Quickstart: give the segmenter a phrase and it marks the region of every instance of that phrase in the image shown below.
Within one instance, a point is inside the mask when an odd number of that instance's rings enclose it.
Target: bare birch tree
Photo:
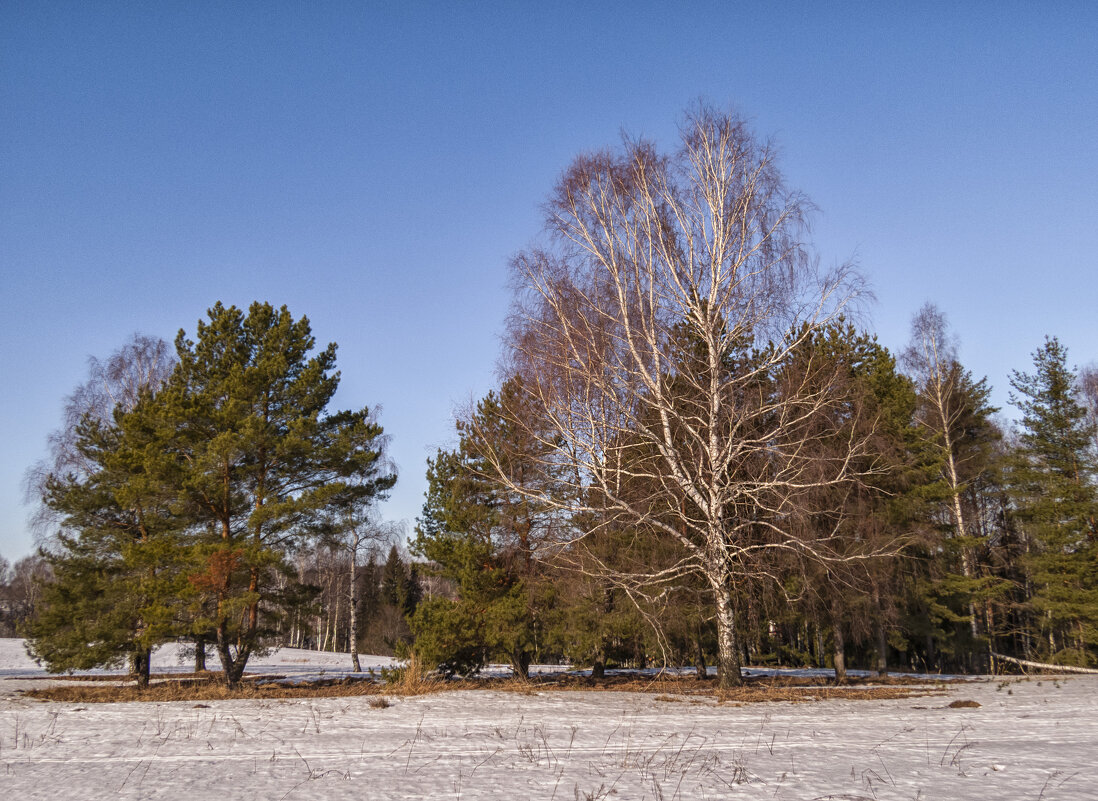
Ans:
[[[1098,457],[1098,363],[1093,363],[1079,370],[1077,382],[1077,389],[1080,401],[1087,413],[1087,426],[1090,432],[1092,448],[1096,457]]]
[[[541,420],[518,419],[545,447],[545,470],[570,476],[570,490],[538,498],[539,503],[558,506],[574,525],[557,529],[561,549],[579,547],[592,532],[611,527],[669,539],[681,546],[681,559],[658,570],[612,573],[622,587],[671,586],[689,572],[703,576],[715,600],[721,684],[727,686],[741,682],[736,613],[741,586],[765,573],[772,554],[790,552],[820,559],[843,559],[824,536],[810,539],[792,522],[810,489],[855,479],[852,457],[864,449],[864,441],[854,438],[822,462],[811,441],[834,433],[811,423],[841,399],[822,362],[801,360],[801,376],[781,375],[793,353],[858,294],[857,276],[846,266],[822,275],[804,244],[810,201],[783,183],[771,146],[757,141],[741,118],[702,106],[685,116],[678,151],[664,156],[649,142],[626,139],[621,149],[579,156],[565,172],[546,204],[546,245],[513,258],[514,299],[505,369],[519,375]],[[519,493],[534,491],[509,480],[505,465],[496,460],[495,478]]]
[[[345,529],[341,545],[348,553],[349,571],[348,581],[349,635],[349,644],[353,673],[361,672],[358,648],[359,630],[358,611],[359,601],[359,587],[358,566],[360,555],[367,552],[372,558],[378,554],[381,545],[394,543],[402,539],[403,529],[402,522],[383,522],[376,514],[348,514]]]
[[[24,479],[24,489],[27,500],[38,504],[30,522],[41,536],[45,536],[58,517],[42,501],[48,476],[84,475],[90,468],[76,444],[78,424],[86,417],[105,423],[110,421],[115,410],[128,411],[134,407],[143,392],[158,389],[171,373],[176,361],[173,350],[163,339],[135,332],[126,343],[104,360],[93,357],[88,358],[88,378],[64,399],[62,426],[48,435],[48,456],[29,468]]]

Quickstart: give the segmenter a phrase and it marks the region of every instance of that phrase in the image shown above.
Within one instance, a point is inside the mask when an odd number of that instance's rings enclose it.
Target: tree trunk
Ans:
[[[230,639],[227,625],[223,624],[217,628],[217,641],[216,646],[227,686],[231,689],[236,689],[243,676],[250,653],[251,645],[247,644],[239,646],[235,658],[232,652],[232,643]]]
[[[884,677],[888,675],[888,643],[887,632],[885,627],[883,621],[877,620],[877,641],[876,668],[878,676]]]
[[[845,649],[845,640],[841,622],[837,616],[833,616],[833,659],[836,684],[841,684],[845,682],[846,678]]]
[[[358,602],[357,591],[357,575],[356,568],[358,544],[358,536],[356,531],[351,549],[350,568],[349,609],[349,641],[353,672],[357,673],[361,672],[357,643],[358,628],[357,623],[357,606]]]
[[[529,678],[529,668],[531,661],[529,652],[525,650],[520,650],[511,656],[511,666],[514,677],[525,679]],[[592,674],[594,677],[594,669]]]
[[[700,629],[695,639],[695,667],[697,678],[703,680],[708,678],[707,668],[704,651],[702,644],[702,637]]]
[[[206,671],[206,655],[205,651],[206,645],[206,638],[204,634],[195,635],[195,652],[194,673],[200,673]]]
[[[133,672],[138,687],[145,688],[149,686],[151,670],[151,649],[145,649],[133,652],[131,663]]]
[[[728,581],[723,581],[714,588],[717,611],[716,615],[718,642],[718,666],[719,688],[726,689],[743,685],[736,628],[735,611],[732,595],[728,588]]]

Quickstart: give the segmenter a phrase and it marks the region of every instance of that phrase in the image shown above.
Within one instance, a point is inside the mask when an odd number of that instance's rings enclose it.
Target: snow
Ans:
[[[731,705],[700,697],[610,692],[540,692],[458,691],[389,700],[389,708],[371,707],[369,697],[79,705],[41,702],[0,692],[0,784],[9,796],[33,799],[322,799],[743,799],[810,800],[1013,799],[1070,801],[1094,798],[1098,780],[1098,676],[1053,679],[989,680],[946,685],[944,695],[884,701],[830,701]],[[281,650],[255,667],[273,672],[341,670],[340,655]],[[42,674],[20,651],[19,641],[0,641],[0,677],[28,679]],[[949,708],[951,700],[975,700],[978,708]]]
[[[269,674],[283,676],[289,681],[300,682],[324,678],[329,679],[352,675],[350,654],[284,648],[263,656],[253,656],[248,662],[247,673],[256,675]],[[27,655],[22,639],[0,637],[0,696],[17,685],[2,680],[38,680],[52,676]],[[152,658],[152,673],[190,673],[193,669],[193,654],[188,654],[182,645],[167,644],[155,649]],[[381,669],[395,666],[399,661],[387,656],[360,655],[360,664],[363,672],[373,671],[380,676]],[[97,669],[85,671],[75,671],[72,675],[82,676],[93,675],[124,675],[124,670]],[[211,647],[207,652],[207,667],[214,671],[220,669],[217,657]],[[22,682],[17,689],[22,689],[28,683]]]

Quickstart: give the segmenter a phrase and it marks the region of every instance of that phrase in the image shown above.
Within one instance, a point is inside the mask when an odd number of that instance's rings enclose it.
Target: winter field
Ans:
[[[1098,677],[976,680],[945,685],[944,694],[885,701],[819,701],[803,703],[720,704],[713,698],[622,692],[537,691],[533,692],[457,691],[409,697],[387,696],[388,707],[372,697],[79,705],[36,701],[17,692],[43,681],[43,672],[24,655],[20,640],[0,640],[0,787],[10,799],[309,799],[786,799],[795,800],[976,799],[1044,801],[1098,798]],[[345,671],[347,656],[284,650],[256,663],[255,670],[304,679]],[[156,658],[155,671],[180,665],[168,648]],[[386,658],[366,657],[362,667],[389,665]],[[949,707],[957,700],[975,701],[980,707]]]

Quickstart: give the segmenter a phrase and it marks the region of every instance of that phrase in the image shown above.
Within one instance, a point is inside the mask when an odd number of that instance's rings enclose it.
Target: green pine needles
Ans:
[[[334,520],[350,524],[394,485],[396,476],[386,459],[384,431],[367,410],[328,412],[328,406],[339,384],[334,343],[317,352],[307,317],[295,321],[287,309],[256,302],[245,312],[217,303],[199,323],[194,341],[181,332],[175,341],[178,363],[162,386],[146,388],[132,409],[116,408],[112,421],[83,420],[75,438],[87,469],[48,478],[44,501],[61,518],[62,528],[50,557],[57,581],[46,585],[41,612],[28,629],[29,648],[53,670],[83,668],[130,659],[147,682],[149,648],[170,638],[185,637],[214,641],[226,682],[238,684],[250,657],[264,647],[267,634],[291,601],[301,601],[287,557],[312,538],[330,532]]]

